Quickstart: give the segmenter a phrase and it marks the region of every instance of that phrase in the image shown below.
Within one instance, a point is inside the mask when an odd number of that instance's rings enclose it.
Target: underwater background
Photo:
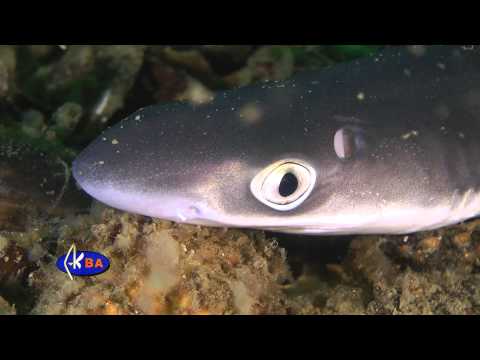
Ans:
[[[405,236],[359,236],[337,237],[287,235],[258,231],[182,225],[127,213],[108,208],[79,190],[70,174],[73,158],[105,129],[141,107],[178,100],[198,102],[216,91],[238,87],[266,80],[283,80],[302,70],[320,68],[374,53],[384,46],[348,45],[324,46],[221,46],[41,45],[24,46],[0,45],[0,314],[401,314],[480,314],[480,221],[476,220],[448,228]],[[66,253],[74,242],[78,248],[100,252],[111,260],[110,270],[96,277],[70,279],[56,268],[56,258]]]

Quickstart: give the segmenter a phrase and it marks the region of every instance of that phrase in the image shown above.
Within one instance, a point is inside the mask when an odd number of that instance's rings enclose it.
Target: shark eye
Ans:
[[[313,189],[316,179],[316,174],[313,168],[301,160],[285,160],[275,163],[262,170],[252,181],[250,187],[252,193],[259,201],[276,210],[283,211],[291,210],[299,206],[309,195]]]

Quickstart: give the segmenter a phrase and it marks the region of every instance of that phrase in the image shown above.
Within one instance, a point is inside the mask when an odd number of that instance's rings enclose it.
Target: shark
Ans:
[[[480,208],[480,49],[475,45],[391,46],[371,56],[317,70],[304,71],[285,81],[269,81],[217,93],[202,104],[179,102],[154,105],[139,110],[105,131],[78,155],[73,164],[73,175],[82,188],[94,198],[112,207],[138,214],[184,223],[212,226],[261,229],[279,232],[321,235],[374,234],[405,234],[448,226],[478,216]]]

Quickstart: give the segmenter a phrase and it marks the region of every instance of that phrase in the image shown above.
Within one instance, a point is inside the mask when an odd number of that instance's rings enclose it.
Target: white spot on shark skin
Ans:
[[[119,143],[120,142],[116,139],[113,139],[111,143],[113,144],[111,145],[118,145]]]
[[[357,100],[361,101],[365,100],[365,94],[363,92],[359,92],[357,95]]]
[[[243,122],[249,125],[258,124],[256,123],[260,122],[263,116],[263,111],[260,105],[258,105],[254,103],[247,103],[240,108],[238,115]]]
[[[417,137],[419,134],[419,132],[415,130],[413,130],[407,133],[402,135],[402,139],[405,140],[407,140],[411,138],[412,137]]]

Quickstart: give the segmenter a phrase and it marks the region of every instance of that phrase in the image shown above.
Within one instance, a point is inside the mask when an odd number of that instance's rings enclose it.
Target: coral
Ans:
[[[480,221],[475,220],[466,223],[438,230],[404,236],[362,236],[354,237],[349,246],[348,254],[340,263],[334,264],[327,263],[319,268],[317,258],[304,259],[304,271],[287,287],[287,293],[305,297],[307,304],[314,304],[313,312],[321,314],[480,314],[480,274]]]
[[[41,138],[43,134],[46,129],[45,118],[43,114],[39,111],[35,110],[28,110],[22,114],[22,121],[21,128],[23,133],[32,138],[36,139]]]
[[[35,263],[29,258],[29,254],[25,247],[22,247],[14,241],[5,236],[0,235],[0,314],[15,313],[14,308],[7,305],[7,301],[13,304],[20,303],[17,307],[20,312],[25,312],[31,305],[33,300],[32,293],[27,286],[28,276],[36,267]]]
[[[219,88],[244,86],[258,80],[281,80],[289,77],[294,72],[294,58],[290,47],[280,46],[264,46],[257,49],[250,46],[235,47],[207,46],[208,47],[181,48],[163,47],[156,50],[157,54],[166,62],[185,69],[208,86],[214,89]],[[225,57],[230,57],[230,61],[225,63]],[[225,64],[230,64],[230,68],[225,68]]]
[[[231,87],[244,86],[256,81],[269,80],[283,80],[291,76],[294,71],[294,57],[290,48],[282,46],[274,46],[270,47],[261,47],[249,58],[245,67],[225,77],[225,82]]]
[[[82,117],[82,131],[91,137],[104,128],[113,115],[123,107],[125,98],[135,82],[138,73],[142,65],[145,46],[134,46],[72,45],[61,49],[63,53],[52,61],[46,62],[42,60],[52,49],[48,48],[29,48],[29,53],[22,48],[23,60],[19,84],[20,89],[19,93],[33,105],[41,107],[50,113],[57,111],[52,121],[54,129],[59,131],[60,138],[70,135]],[[73,107],[72,103],[81,104]],[[81,111],[79,106],[86,111]]]
[[[159,220],[152,220],[107,209],[103,211],[95,224],[90,226],[89,235],[84,237],[85,223],[68,226],[69,231],[60,235],[56,256],[65,253],[72,242],[76,243],[76,247],[99,251],[110,258],[112,264],[109,272],[93,278],[77,278],[73,281],[56,269],[54,263],[44,265],[31,276],[32,286],[37,289],[40,295],[33,312],[52,314],[280,314],[302,311],[302,306],[288,298],[282,290],[282,284],[291,277],[287,264],[284,250],[265,238],[262,232],[244,232],[235,230],[215,229],[176,224]]]
[[[393,236],[382,238],[369,237],[356,239],[352,242],[350,256],[346,263],[353,275],[365,282],[364,289],[371,295],[366,304],[367,313],[410,314],[470,314],[479,312],[479,295],[477,290],[480,285],[480,277],[478,273],[480,262],[479,221],[473,221],[453,227],[407,236]]]
[[[75,129],[78,125],[83,115],[83,108],[79,104],[71,102],[67,102],[61,106],[56,110],[52,116],[52,126],[48,130],[47,136],[50,141],[56,138],[66,139],[73,133]]]
[[[120,212],[97,204],[89,214],[66,217],[54,223],[29,229],[24,233],[0,235],[0,294],[22,313],[49,314],[353,314],[478,314],[480,310],[479,242],[480,222],[476,221],[437,231],[405,236],[378,237],[374,236],[355,237],[349,247],[348,255],[339,263],[316,263],[315,256],[303,259],[304,267],[298,275],[292,275],[285,249],[274,239],[268,239],[263,232],[181,225]],[[99,251],[111,259],[111,268],[105,273],[95,277],[70,279],[55,267],[55,259],[66,252],[73,242],[80,249]],[[287,249],[296,246],[289,243]]]

